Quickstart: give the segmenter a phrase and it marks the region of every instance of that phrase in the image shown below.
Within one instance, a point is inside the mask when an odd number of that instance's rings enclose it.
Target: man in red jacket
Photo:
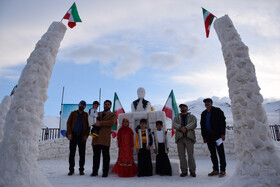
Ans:
[[[72,111],[68,119],[67,124],[67,128],[66,137],[70,140],[70,144],[69,149],[70,147],[69,164],[69,171],[68,175],[70,176],[74,174],[75,158],[76,148],[78,144],[78,146],[80,159],[79,162],[79,169],[80,175],[84,175],[85,154],[86,142],[87,138],[89,134],[88,113],[83,111],[86,107],[86,102],[82,100],[79,104],[79,109],[75,111]]]

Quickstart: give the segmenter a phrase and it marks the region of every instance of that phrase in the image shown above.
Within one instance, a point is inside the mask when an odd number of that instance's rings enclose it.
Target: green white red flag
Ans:
[[[15,91],[17,87],[17,86],[18,85],[14,86],[13,90],[11,91],[10,96],[14,95]]]
[[[178,113],[179,113],[178,110],[177,104],[175,98],[173,90],[171,90],[171,93],[170,93],[168,98],[162,110],[163,111],[165,112],[167,118],[170,118],[171,120],[171,122]],[[172,126],[172,131],[171,138],[175,133],[175,131]]]
[[[124,113],[125,113],[125,112],[116,93],[115,91],[114,97],[113,108],[113,112],[117,115],[117,119],[115,124],[113,125],[112,130],[112,136],[114,139],[117,135],[117,134],[118,118],[119,114]]]
[[[210,28],[213,21],[216,16],[215,16],[211,13],[205,9],[203,7],[202,9],[204,21],[205,26],[206,36],[208,38],[210,32]]]
[[[68,25],[71,29],[72,28],[76,26],[76,22],[82,22],[79,16],[76,5],[74,2],[73,4],[69,10],[67,12],[63,18],[64,19],[70,20],[68,21]]]

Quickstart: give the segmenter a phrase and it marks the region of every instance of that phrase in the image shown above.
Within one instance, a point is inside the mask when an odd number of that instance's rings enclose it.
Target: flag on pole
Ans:
[[[76,22],[82,22],[79,16],[76,5],[74,2],[73,5],[71,7],[67,12],[63,18],[64,19],[65,19],[69,20],[68,25],[71,29],[72,28],[76,26]]]
[[[118,115],[122,113],[126,113],[125,112],[116,93],[116,91],[114,95],[113,111],[117,116],[117,119],[115,124],[113,125],[112,130],[112,136],[114,139],[117,135],[118,118]]]
[[[17,87],[17,86],[16,84],[10,94],[10,96],[14,95],[15,91]]]
[[[216,16],[215,16],[211,13],[205,9],[203,7],[202,9],[203,15],[205,27],[206,33],[206,37],[208,38],[210,32],[210,28],[213,21]]]
[[[178,113],[178,109],[175,98],[173,91],[172,89],[170,94],[162,110],[163,111],[165,112],[167,118],[170,118],[171,120],[171,122]],[[172,126],[172,134],[171,136],[172,138],[175,133],[175,131]]]

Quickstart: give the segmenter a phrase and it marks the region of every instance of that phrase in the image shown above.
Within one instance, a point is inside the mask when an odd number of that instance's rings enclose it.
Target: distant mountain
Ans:
[[[267,114],[268,120],[269,125],[280,124],[280,116],[279,118],[280,112],[280,101],[278,101],[264,100],[263,105],[265,110]],[[231,102],[229,98],[227,97],[220,98],[215,96],[211,98],[213,101],[213,106],[219,107],[224,113],[226,117],[226,119],[227,125],[232,126],[233,124],[232,114],[231,109]],[[203,110],[204,112],[205,108],[203,101],[204,98],[198,98],[198,99],[186,102],[185,104],[187,104],[189,108],[189,111],[197,117],[198,122],[200,121],[200,117]],[[163,106],[157,105],[154,107],[158,110],[161,110]]]

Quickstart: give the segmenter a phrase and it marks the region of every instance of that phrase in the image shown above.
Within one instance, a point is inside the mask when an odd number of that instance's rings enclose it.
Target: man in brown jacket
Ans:
[[[69,171],[68,175],[70,176],[74,174],[75,158],[76,148],[78,144],[78,146],[80,159],[79,162],[79,167],[80,175],[84,175],[85,154],[86,142],[87,138],[89,134],[88,115],[89,114],[83,111],[86,107],[86,102],[82,100],[79,104],[79,110],[73,111],[71,113],[67,121],[67,128],[66,137],[70,140],[70,144],[69,149],[70,147],[69,164]]]
[[[117,118],[116,114],[110,111],[110,110],[112,103],[110,100],[106,100],[105,102],[104,100],[104,111],[98,113],[97,121],[95,124],[96,126],[100,126],[99,135],[98,137],[92,139],[92,144],[94,156],[93,154],[93,165],[92,172],[91,176],[97,176],[98,174],[99,167],[100,163],[100,158],[101,152],[102,150],[103,162],[103,172],[102,177],[107,177],[108,175],[110,159],[110,155],[109,151],[111,140],[111,131],[112,127],[116,122]]]

